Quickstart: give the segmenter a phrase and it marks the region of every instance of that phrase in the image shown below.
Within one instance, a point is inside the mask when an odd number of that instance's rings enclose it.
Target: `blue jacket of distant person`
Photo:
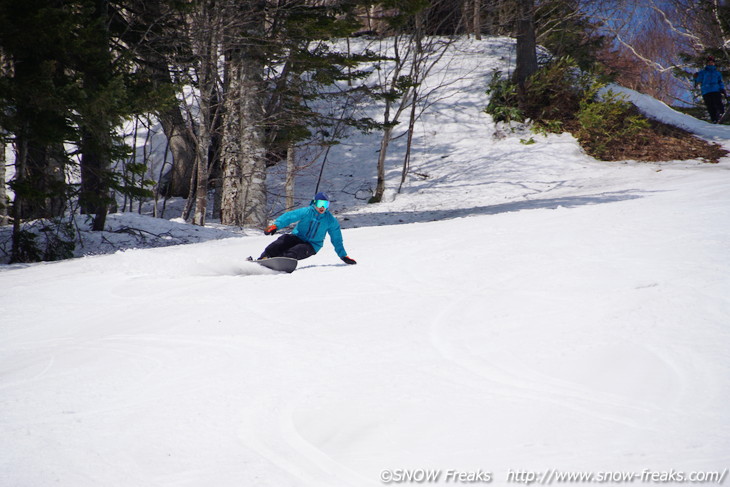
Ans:
[[[725,93],[725,89],[721,72],[717,70],[716,66],[712,65],[708,65],[703,69],[698,72],[695,76],[695,85],[701,85],[701,91],[702,95],[715,92]]]
[[[337,254],[341,258],[347,256],[343,243],[343,239],[339,222],[328,210],[321,214],[315,209],[314,202],[310,206],[301,208],[284,213],[277,218],[274,223],[276,227],[282,229],[296,222],[298,222],[291,233],[304,241],[309,242],[317,253],[323,246],[325,236],[328,234]]]

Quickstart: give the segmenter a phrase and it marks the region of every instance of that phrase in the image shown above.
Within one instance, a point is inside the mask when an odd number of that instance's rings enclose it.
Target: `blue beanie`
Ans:
[[[329,201],[329,197],[323,192],[319,192],[315,195],[314,200],[324,200]]]

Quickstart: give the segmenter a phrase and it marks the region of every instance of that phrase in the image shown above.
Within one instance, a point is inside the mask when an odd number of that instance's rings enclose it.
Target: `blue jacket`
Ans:
[[[717,70],[716,66],[709,65],[695,75],[695,85],[701,85],[701,91],[702,95],[715,92],[724,92],[725,90],[721,72]]]
[[[336,218],[327,210],[321,215],[315,208],[313,204],[309,206],[290,211],[283,214],[276,219],[274,223],[276,227],[282,229],[293,223],[298,222],[293,231],[292,234],[309,243],[313,246],[315,252],[319,252],[323,245],[325,236],[328,232],[337,255],[342,258],[348,255],[344,248],[340,225]]]

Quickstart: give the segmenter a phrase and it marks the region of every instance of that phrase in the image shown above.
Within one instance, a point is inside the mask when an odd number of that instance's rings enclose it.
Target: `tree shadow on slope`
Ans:
[[[357,213],[345,213],[340,216],[342,228],[352,228],[417,223],[438,221],[476,216],[493,215],[529,210],[568,208],[619,202],[642,198],[649,191],[625,190],[591,195],[571,196],[551,198],[526,200],[490,205],[438,210],[369,212]]]

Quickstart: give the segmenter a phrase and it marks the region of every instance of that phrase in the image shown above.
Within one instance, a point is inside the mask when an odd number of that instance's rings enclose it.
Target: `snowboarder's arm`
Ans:
[[[339,223],[337,222],[336,218],[332,218],[333,223],[329,226],[328,232],[332,243],[338,256],[341,258],[347,257],[347,253],[344,248],[342,235]]]
[[[291,224],[301,220],[306,213],[309,207],[304,207],[298,209],[287,212],[281,215],[275,220],[274,225],[279,229],[285,228]]]

